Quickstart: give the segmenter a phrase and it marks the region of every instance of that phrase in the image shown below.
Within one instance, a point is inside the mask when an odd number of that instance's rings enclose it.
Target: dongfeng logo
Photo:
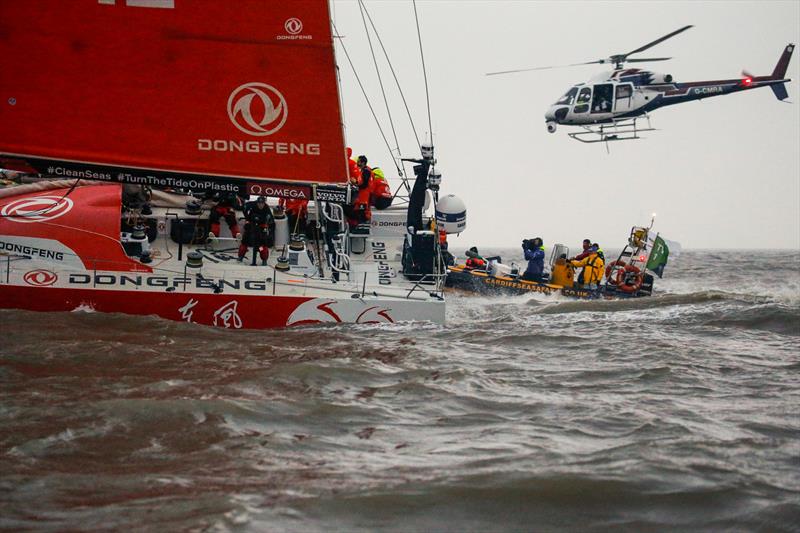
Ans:
[[[13,222],[28,223],[45,222],[62,216],[70,211],[73,207],[73,203],[71,199],[59,196],[38,196],[20,199],[12,202],[4,206],[0,210],[0,215]]]
[[[227,108],[229,117],[233,124],[240,130],[248,134],[256,136],[266,136],[278,131],[286,121],[288,113],[288,109],[285,98],[278,90],[267,84],[256,82],[251,82],[240,86],[232,92],[228,100]]]
[[[293,35],[299,34],[302,31],[303,27],[302,21],[297,18],[293,17],[288,19],[287,19],[284,25],[285,30],[290,34]]]
[[[34,270],[25,274],[23,278],[27,284],[35,286],[49,286],[54,284],[58,278],[56,274],[47,270]]]
[[[285,34],[279,34],[275,36],[276,40],[312,40],[314,36],[307,34],[302,34],[304,29],[303,22],[298,18],[292,17],[285,20],[284,26]]]

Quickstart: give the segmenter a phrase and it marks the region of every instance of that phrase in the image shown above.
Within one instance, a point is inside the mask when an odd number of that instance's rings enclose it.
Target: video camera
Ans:
[[[528,239],[524,239],[522,242],[522,246],[523,250],[525,250],[537,247],[542,245],[541,240],[541,239],[537,237],[538,238]]]

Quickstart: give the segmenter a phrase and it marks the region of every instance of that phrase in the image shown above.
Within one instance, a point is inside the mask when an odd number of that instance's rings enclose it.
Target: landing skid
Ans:
[[[651,126],[649,116],[645,115],[647,122],[647,127],[637,127],[637,121],[642,117],[614,120],[611,124],[593,125],[581,125],[584,131],[572,133],[568,133],[568,136],[583,143],[592,143],[631,140],[636,139],[640,139],[639,133],[649,131],[657,131]]]

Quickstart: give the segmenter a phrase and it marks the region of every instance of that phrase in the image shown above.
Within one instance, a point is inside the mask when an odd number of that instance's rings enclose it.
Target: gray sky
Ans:
[[[568,138],[562,125],[556,134],[546,133],[543,114],[572,84],[583,82],[605,68],[600,65],[487,77],[485,72],[589,61],[634,49],[689,23],[693,28],[641,54],[674,59],[643,67],[673,75],[677,82],[735,78],[744,69],[755,75],[770,74],[786,44],[800,42],[800,2],[533,2],[421,0],[417,3],[428,75],[436,156],[443,174],[442,192],[459,195],[468,207],[467,231],[449,240],[455,252],[469,246],[517,246],[523,237],[541,236],[549,246],[558,241],[575,248],[587,236],[609,248],[622,247],[632,225],[648,224],[652,212],[658,213],[655,229],[687,248],[800,248],[800,54],[796,51],[788,68],[790,104],[778,102],[768,88],[663,108],[652,113],[652,125],[660,130],[647,133],[644,140],[610,143],[610,155],[602,143],[586,145]],[[403,86],[419,135],[424,138],[429,130],[412,3],[405,1],[371,0],[366,3]],[[347,61],[338,49],[347,139],[357,155],[363,153],[394,177],[391,160]],[[392,145],[392,136],[356,1],[334,1],[334,20]],[[388,70],[382,69],[403,155],[418,155],[409,122]]]

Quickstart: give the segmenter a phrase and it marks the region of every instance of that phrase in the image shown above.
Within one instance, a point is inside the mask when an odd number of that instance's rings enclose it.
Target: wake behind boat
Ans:
[[[0,167],[67,181],[8,188],[0,197],[0,299],[2,307],[49,311],[88,310],[140,314],[227,328],[263,328],[326,322],[387,323],[405,320],[444,321],[443,272],[436,231],[450,231],[434,219],[439,185],[432,145],[425,145],[417,158],[403,160],[413,165],[413,181],[403,177],[407,204],[377,207],[370,195],[374,181],[383,178],[364,164],[356,165],[346,152],[328,1],[273,2],[136,2],[12,3],[1,8],[7,31],[0,47],[5,60],[0,115],[6,133],[0,143]],[[309,229],[301,232],[276,205],[278,200],[300,203]],[[228,197],[245,204],[236,209],[224,204]],[[36,20],[38,31],[32,36],[25,21]]]

